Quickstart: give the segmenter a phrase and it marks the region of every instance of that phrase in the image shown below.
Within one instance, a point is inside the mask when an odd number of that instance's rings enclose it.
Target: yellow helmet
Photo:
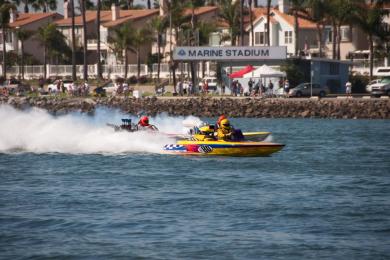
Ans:
[[[223,119],[220,124],[222,129],[229,129],[230,127],[230,123],[228,119]]]

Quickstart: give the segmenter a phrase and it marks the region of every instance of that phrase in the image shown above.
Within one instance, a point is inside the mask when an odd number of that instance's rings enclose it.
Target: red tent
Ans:
[[[248,73],[254,70],[255,68],[251,65],[249,65],[244,68],[229,75],[229,77],[233,79],[234,78],[242,78],[244,74]]]

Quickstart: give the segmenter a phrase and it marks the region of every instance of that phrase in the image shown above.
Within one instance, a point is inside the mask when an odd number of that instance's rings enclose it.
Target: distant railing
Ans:
[[[46,67],[47,77],[72,77],[72,65],[47,65]],[[102,71],[103,77],[114,79],[120,77],[124,77],[125,73],[125,65],[102,65]],[[43,76],[45,69],[43,65],[26,65],[24,68],[24,79],[37,79]],[[140,75],[142,76],[146,75],[154,78],[157,77],[158,64],[152,64],[152,65],[150,70],[146,64],[140,64]],[[190,65],[186,63],[179,63],[175,73],[178,77],[182,75],[186,77],[190,74]],[[160,78],[171,78],[171,73],[169,63],[160,63]],[[21,74],[21,66],[12,66],[7,68],[7,77],[14,77],[18,78]],[[137,76],[138,72],[138,68],[137,64],[128,64],[127,77]],[[97,64],[92,65],[88,65],[88,76],[91,78],[97,78]],[[82,78],[84,69],[83,65],[76,65],[76,75],[78,78]],[[206,75],[215,74],[215,72],[210,70],[210,66],[206,63],[204,70]],[[197,71],[199,75],[203,70],[203,63],[198,63]]]

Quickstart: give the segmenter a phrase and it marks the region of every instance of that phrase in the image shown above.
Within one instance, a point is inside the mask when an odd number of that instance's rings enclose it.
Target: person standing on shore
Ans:
[[[273,97],[273,88],[274,86],[271,80],[269,80],[268,88],[269,92],[269,96],[272,97]]]
[[[347,98],[351,98],[352,96],[351,97],[352,89],[352,85],[350,81],[349,80],[346,84],[346,94]]]
[[[253,87],[254,81],[253,83],[252,78],[250,78],[248,82],[248,85],[249,95],[253,94],[252,93]]]
[[[284,90],[286,97],[288,97],[289,89],[289,82],[286,78],[284,85]]]

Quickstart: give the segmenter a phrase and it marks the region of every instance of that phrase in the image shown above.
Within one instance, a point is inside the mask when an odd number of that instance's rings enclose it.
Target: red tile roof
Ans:
[[[59,17],[63,17],[57,13],[18,13],[16,20],[8,25],[13,28],[14,28],[26,25],[40,20],[45,18],[57,16]]]
[[[299,27],[302,29],[315,29],[316,27],[316,23],[310,21],[302,18],[298,18]],[[289,25],[294,26],[294,17],[295,16],[284,13],[282,13],[278,10],[273,8],[273,12],[278,15],[288,23]]]
[[[126,22],[130,20],[135,20],[149,16],[153,15],[157,15],[159,13],[159,9],[139,9],[135,10],[120,10],[119,17],[117,20],[113,21],[112,18],[112,11],[110,10],[101,11],[101,25],[105,27],[112,27]],[[86,21],[87,23],[95,21],[97,17],[97,11],[86,11]],[[57,25],[62,26],[71,26],[71,18],[66,18],[68,19],[63,19],[56,21]],[[82,25],[82,16],[75,16],[75,25]]]
[[[210,12],[215,11],[219,8],[215,6],[204,6],[202,7],[198,7],[194,9],[194,12],[195,16],[201,15]],[[187,8],[184,12],[184,15],[191,15],[192,11],[192,9],[191,8]]]

